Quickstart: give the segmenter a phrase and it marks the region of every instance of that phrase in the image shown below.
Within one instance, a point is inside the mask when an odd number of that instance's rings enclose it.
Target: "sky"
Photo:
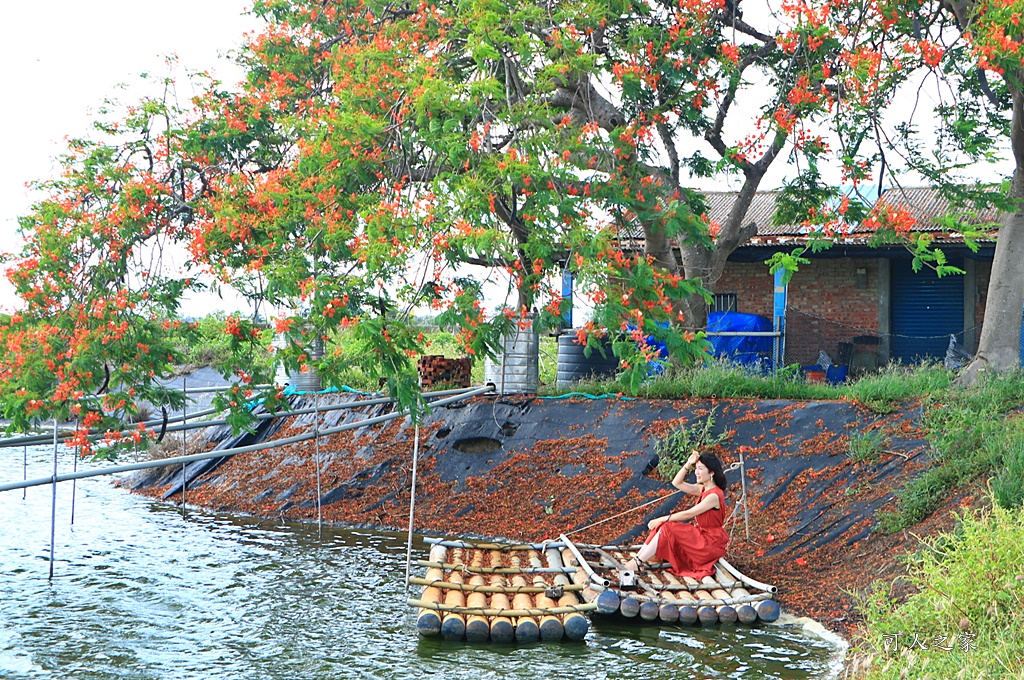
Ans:
[[[173,4],[131,0],[53,0],[45,3],[10,2],[4,9],[5,37],[0,42],[0,73],[5,91],[4,104],[0,109],[3,160],[0,164],[0,249],[8,253],[18,247],[17,216],[27,213],[33,199],[25,183],[49,177],[59,171],[54,159],[64,151],[64,137],[85,135],[94,114],[107,97],[129,102],[146,92],[140,74],[147,71],[158,78],[170,74],[165,56],[177,55],[176,73],[183,76],[186,70],[209,70],[226,83],[235,83],[241,74],[224,56],[241,43],[243,33],[258,28],[257,19],[242,14],[251,0],[178,0]],[[16,299],[5,278],[0,285],[0,310],[12,310]],[[200,315],[218,308],[227,310],[232,301],[213,298],[200,301]],[[179,96],[187,100],[189,93],[179,90]]]

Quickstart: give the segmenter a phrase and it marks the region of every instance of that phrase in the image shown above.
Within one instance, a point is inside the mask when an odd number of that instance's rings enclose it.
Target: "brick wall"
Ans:
[[[839,359],[840,351],[839,343],[851,343],[854,337],[878,335],[882,325],[879,318],[879,260],[872,258],[813,259],[810,264],[802,266],[790,282],[787,316],[786,363],[816,364],[819,350],[824,350],[835,360]],[[764,263],[729,262],[714,292],[737,294],[737,311],[771,318],[773,309],[773,279]],[[975,265],[975,279],[976,285],[974,319],[976,338],[980,336],[985,310],[992,263],[980,259]],[[858,287],[857,269],[865,269],[864,286]]]
[[[786,363],[816,364],[820,350],[824,350],[837,362],[841,353],[840,343],[851,343],[856,336],[877,335],[879,331],[878,298],[879,267],[875,259],[836,258],[813,260],[795,273],[790,283],[787,316]],[[738,312],[762,315],[771,318],[773,307],[773,277],[762,262],[749,263],[729,262],[715,289],[715,293],[736,293]],[[865,270],[861,280],[863,287],[858,287],[857,269]]]

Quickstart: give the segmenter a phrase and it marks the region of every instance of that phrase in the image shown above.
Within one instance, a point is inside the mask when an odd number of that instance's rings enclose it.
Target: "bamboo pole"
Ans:
[[[539,626],[541,641],[559,641],[564,635],[564,626],[556,614],[541,615]],[[544,593],[538,593],[533,597],[536,608],[550,610],[558,608],[558,603]],[[532,567],[537,568],[542,565],[538,551],[529,551],[528,558]],[[539,573],[535,573],[532,581],[535,586],[548,585],[544,578]]]
[[[585,583],[589,586],[582,591],[584,602],[597,604],[597,613],[608,615],[616,613],[619,609],[620,599],[617,592],[609,587],[601,585],[593,581],[584,568],[578,561],[575,553],[567,547],[563,550],[562,557],[565,564],[576,567],[576,571],[573,575],[573,580],[575,584]]]
[[[698,608],[707,607],[714,608],[725,604],[734,605],[744,602],[757,603],[771,600],[772,596],[770,593],[759,593],[742,598],[731,598],[727,601],[715,598],[705,599],[696,599],[689,603]],[[637,604],[648,601],[662,603],[665,599],[639,594],[631,594],[630,597],[636,600]],[[607,592],[615,593],[614,588],[609,588],[601,593],[602,596]],[[595,585],[594,588],[600,588]]]
[[[671,591],[680,602],[679,609],[679,622],[690,625],[697,623],[699,619],[698,612],[698,599],[688,590]],[[668,585],[684,585],[674,575],[667,571],[663,572],[663,575]]]
[[[698,618],[701,623],[707,625],[718,622],[718,613],[714,605],[723,604],[720,600],[714,604],[698,604],[697,608]],[[709,601],[714,600],[710,592],[703,588],[695,591],[694,596],[699,600]],[[699,582],[690,577],[683,577],[684,582],[691,584],[698,584]]]
[[[493,642],[509,643],[515,640],[515,628],[511,618],[502,616],[495,616],[490,619],[490,637]],[[491,607],[497,609],[507,609],[511,608],[508,597],[503,590],[492,595],[490,599]],[[492,587],[505,589],[507,586],[505,578],[499,574],[492,574],[489,580]],[[491,550],[489,554],[491,567],[502,567],[502,553],[497,550]]]
[[[561,552],[562,563],[566,566],[575,568],[575,571],[570,575],[574,587],[582,587],[580,591],[581,597],[585,602],[592,602],[598,597],[598,591],[592,588],[590,579],[585,570],[579,563],[572,551],[568,547],[564,547]]]
[[[667,623],[676,623],[679,619],[679,598],[673,593],[669,591],[662,591],[665,602],[659,606],[658,617],[660,621]],[[652,572],[649,576],[649,581],[651,586],[656,589],[662,582],[656,573]]]
[[[727,601],[731,598],[730,593],[722,588],[720,584],[711,576],[707,576],[702,579],[702,583],[709,587],[711,596],[716,599]],[[729,604],[724,604],[715,607],[718,615],[718,620],[722,623],[731,624],[736,622],[738,618],[735,608]]]
[[[731,582],[729,593],[731,599],[735,601],[741,598],[750,597],[750,592],[741,586],[740,582],[732,578],[724,569],[720,564],[716,564],[716,574],[717,580],[725,586],[724,584]],[[738,603],[734,605],[738,621],[744,624],[751,624],[757,621],[757,613],[755,608],[749,603]]]
[[[718,563],[722,565],[725,570],[737,579],[750,587],[767,592],[772,593],[778,592],[776,587],[756,580],[742,573],[734,567],[723,557],[718,560]]]
[[[589,621],[583,614],[576,612],[564,614],[562,620],[565,636],[570,640],[583,640],[589,630]],[[570,590],[565,590],[572,585],[570,579],[563,572],[552,577],[556,588],[561,588],[563,593],[558,600],[558,606],[574,606],[580,604],[579,598]],[[549,566],[554,567],[566,566],[562,563],[561,553],[557,547],[547,548],[545,552]]]
[[[418,612],[416,626],[421,635],[430,637],[440,634],[441,628],[441,617],[436,610],[420,608]],[[442,601],[442,591],[435,583],[444,580],[444,572],[439,568],[432,568],[427,571],[423,590],[420,599],[427,602],[436,603]],[[448,550],[444,546],[433,546],[430,551],[431,561],[444,562]]]
[[[537,618],[532,616],[523,616],[512,619],[515,626],[515,637],[518,642],[523,643],[536,642],[541,637]],[[533,604],[533,599],[530,592],[526,592],[525,587],[534,588],[528,585],[526,579],[522,574],[516,574],[511,578],[512,586],[518,589],[513,598],[513,608],[521,610],[532,608]],[[510,560],[513,566],[517,566],[520,558],[516,555],[512,555]]]
[[[443,616],[441,626],[441,634],[444,639],[453,640],[460,640],[464,637],[466,629],[465,617],[454,609],[466,607],[464,594],[459,590],[451,589],[445,591],[444,600],[445,609],[441,609],[439,604],[432,607],[426,604],[418,605],[430,609],[436,609],[449,612]],[[448,577],[449,582],[460,583],[464,580],[460,571],[454,571]],[[453,550],[453,563],[462,564],[462,550],[457,549]]]
[[[465,635],[468,642],[486,642],[489,637],[489,624],[486,616],[474,615],[467,615]],[[486,585],[486,580],[482,574],[476,572],[471,574],[469,582],[472,589],[466,599],[466,607],[483,610],[489,608],[486,594],[477,590],[477,587]],[[484,556],[482,552],[474,549],[470,553],[469,568],[477,568],[484,566]]]
[[[570,573],[575,570],[571,568],[564,568],[560,570],[545,567],[541,568],[522,568],[504,567],[500,568],[480,567],[473,567],[458,563],[437,563],[426,560],[416,560],[415,565],[428,568],[435,567],[440,568],[447,571],[457,569],[473,573],[489,574],[494,573],[509,575],[519,573],[552,573],[560,571]]]
[[[548,607],[544,608],[536,607],[525,609],[505,609],[501,610],[488,608],[481,609],[462,606],[456,606],[445,603],[430,603],[416,599],[407,599],[407,605],[414,607],[423,607],[445,612],[445,622],[453,614],[459,614],[463,615],[474,614],[485,616],[503,616],[513,618],[526,616],[543,617],[551,617],[558,621],[558,615],[573,611],[587,612],[596,610],[596,605],[590,604],[581,604],[574,607]],[[445,638],[449,639],[461,639],[459,638]],[[449,591],[454,593],[459,591]]]
[[[51,517],[50,538],[49,581],[53,579],[55,555],[55,523],[56,501],[56,491],[58,464],[58,430],[57,421],[54,417],[53,424],[53,463]]]
[[[565,547],[563,543],[559,542],[535,543],[521,543],[517,544],[494,542],[477,542],[458,539],[427,537],[423,541],[429,544],[443,545],[447,547],[456,547],[468,549],[497,550],[504,552],[539,550],[549,547]]]
[[[465,635],[468,642],[486,642],[489,638],[490,626],[487,618],[481,615],[474,614],[467,616]],[[472,591],[466,599],[466,607],[475,609],[484,610],[492,607],[488,602],[487,594],[479,591]],[[469,581],[471,585],[477,586],[486,584],[484,576],[480,574],[473,574]]]
[[[467,593],[476,591],[491,594],[501,593],[507,596],[512,596],[518,593],[534,594],[538,592],[544,592],[547,588],[536,587],[528,584],[523,580],[523,586],[508,585],[509,581],[502,579],[506,585],[500,587],[491,585],[494,581],[490,579],[487,585],[479,586],[474,586],[467,583],[457,584],[442,579],[434,579],[427,577],[410,577],[410,583],[414,585],[432,586],[443,590],[455,588]],[[567,591],[580,592],[586,589],[587,585],[570,584],[564,587]],[[436,570],[432,569],[427,572],[429,573]],[[491,574],[493,576],[502,574]]]

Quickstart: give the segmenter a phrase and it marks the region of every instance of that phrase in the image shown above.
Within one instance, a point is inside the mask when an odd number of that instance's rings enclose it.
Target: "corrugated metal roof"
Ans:
[[[801,233],[797,228],[786,226],[776,227],[772,223],[776,208],[777,191],[756,192],[748,209],[743,223],[756,222],[758,229],[758,235],[788,234]],[[708,216],[710,220],[724,223],[727,219],[737,196],[737,192],[707,192],[705,195],[709,209]]]
[[[915,231],[945,231],[934,222],[935,218],[942,216],[950,212],[950,205],[948,200],[940,194],[938,190],[928,187],[912,187],[887,189],[879,198],[892,205],[904,205],[916,219]],[[976,219],[977,223],[990,223],[999,221],[1000,211],[993,208],[978,211]]]
[[[933,232],[937,243],[960,243],[963,239],[957,234],[948,233],[934,222],[935,218],[947,214],[950,209],[949,202],[935,189],[927,187],[888,189],[881,197],[892,205],[904,205],[916,219],[915,231]],[[767,245],[797,244],[803,241],[808,229],[801,225],[774,225],[773,220],[779,191],[757,191],[743,221],[744,225],[752,220],[757,226],[757,233],[746,245],[762,246]],[[709,220],[721,223],[726,221],[737,196],[737,192],[705,192]],[[622,240],[643,240],[643,231],[634,220],[619,228],[619,235]],[[859,227],[852,230],[844,240],[848,243],[867,243],[872,232]],[[998,221],[1000,212],[994,208],[979,211],[976,220],[980,223],[990,223]]]

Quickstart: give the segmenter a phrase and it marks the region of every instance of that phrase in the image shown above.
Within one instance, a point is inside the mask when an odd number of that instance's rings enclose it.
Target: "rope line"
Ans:
[[[660,502],[672,496],[682,492],[682,490],[677,490],[665,495],[629,509],[612,516],[570,531],[564,533],[565,536],[580,532],[593,527],[615,519],[643,508],[649,505]]]

